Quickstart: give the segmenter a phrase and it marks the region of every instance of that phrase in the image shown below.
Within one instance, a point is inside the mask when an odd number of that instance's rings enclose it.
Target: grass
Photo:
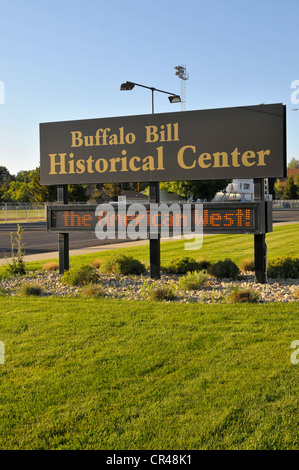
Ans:
[[[167,241],[161,242],[161,266],[168,264],[171,259],[178,256],[188,256],[197,259],[205,258],[211,262],[215,262],[221,259],[229,258],[239,266],[240,266],[243,259],[254,258],[254,235],[214,235],[204,237],[203,247],[198,250],[184,250],[186,241],[182,240]],[[274,227],[273,232],[266,234],[266,240],[268,252],[268,260],[283,256],[290,256],[299,257],[299,224],[291,224],[287,225]],[[113,250],[114,253],[119,252],[135,258],[142,262],[147,266],[149,265],[149,249],[148,244],[131,247],[119,250]],[[83,264],[89,264],[96,259],[101,260],[102,264],[112,254],[111,250],[106,250],[97,253],[73,256],[70,259],[71,266]],[[44,261],[26,263],[28,269],[42,269]],[[58,258],[48,261],[56,261],[57,263]]]
[[[299,449],[298,420],[298,384],[299,366],[291,363],[291,343],[299,338],[299,303],[256,305],[189,305],[115,300],[32,298],[24,299],[4,298],[0,300],[0,340],[5,344],[5,364],[0,366],[1,391],[0,414],[0,449],[105,449],[110,450],[133,449],[227,449]]]

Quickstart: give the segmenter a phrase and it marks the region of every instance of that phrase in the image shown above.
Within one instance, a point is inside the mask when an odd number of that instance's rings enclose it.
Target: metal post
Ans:
[[[267,246],[265,242],[265,233],[261,234],[254,234],[254,249],[255,271],[255,275],[256,281],[263,284],[267,282]],[[264,192],[265,186],[263,178],[254,179],[254,201],[264,201]]]
[[[69,233],[59,233],[58,236],[59,260],[59,273],[62,274],[69,269]],[[68,185],[58,185],[57,188],[57,204],[68,204]]]
[[[153,279],[160,279],[160,234],[159,233],[157,239],[150,239],[149,243],[150,245],[150,277]],[[160,197],[159,182],[149,182],[149,203],[160,203]],[[154,90],[152,87],[152,114],[154,114]]]
[[[160,234],[158,234],[158,239],[150,239],[150,277],[153,279],[160,279]],[[149,185],[149,203],[159,203],[160,201],[159,186],[159,182],[151,182]]]

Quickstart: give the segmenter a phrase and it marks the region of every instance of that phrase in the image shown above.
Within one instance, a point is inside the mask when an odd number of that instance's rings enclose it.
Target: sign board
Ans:
[[[51,205],[47,207],[47,222],[49,231],[58,232],[95,231],[97,227],[104,231],[115,227],[114,238],[126,238],[126,228],[133,224],[138,234],[138,225],[145,224],[147,237],[154,238],[159,234],[179,235],[196,232],[196,228],[202,224],[204,234],[212,233],[217,234],[223,233],[232,234],[258,234],[272,231],[272,203],[262,202],[234,203],[175,204],[138,204],[127,205],[123,204],[77,205],[73,204],[61,205]],[[190,226],[186,226],[188,221],[191,221]]]
[[[85,184],[90,183],[137,182],[250,178],[282,177],[286,175],[286,136],[285,106],[281,104],[262,105],[132,116],[45,123],[40,124],[40,183],[46,185]]]

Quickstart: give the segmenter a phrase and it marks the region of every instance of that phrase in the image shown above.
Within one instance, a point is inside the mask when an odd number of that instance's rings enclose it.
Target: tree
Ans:
[[[103,191],[113,200],[111,201],[116,201],[118,200],[118,196],[122,194],[123,192],[123,191],[119,183],[108,183],[103,185]]]
[[[86,192],[88,187],[87,185],[77,184],[73,184],[75,185],[69,185],[68,188],[68,193],[69,201],[72,202],[86,202],[89,198],[89,197]]]
[[[290,175],[287,180],[284,190],[284,199],[290,200],[297,199],[297,187],[295,184],[293,175]]]
[[[14,202],[31,202],[31,194],[30,190],[29,185],[24,182],[16,181],[11,181],[8,189],[3,195],[6,200],[10,200]]]
[[[0,186],[2,186],[11,176],[7,168],[3,166],[0,166]]]
[[[274,187],[275,199],[282,199],[284,195],[284,189],[282,185],[280,180],[278,178],[274,184]]]
[[[293,157],[290,161],[288,165],[288,169],[299,169],[299,160],[298,160]]]
[[[187,199],[191,198],[191,199],[195,201],[198,199],[205,200],[209,201],[213,199],[217,192],[225,189],[231,180],[206,180],[202,181],[183,181],[163,182],[160,186],[161,188],[170,192],[174,192]]]

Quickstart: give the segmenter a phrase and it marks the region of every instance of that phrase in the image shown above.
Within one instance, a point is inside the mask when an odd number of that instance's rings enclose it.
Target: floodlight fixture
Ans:
[[[132,82],[128,81],[126,82],[121,84],[120,90],[122,91],[127,90],[132,90],[134,88],[135,84]]]
[[[181,99],[179,95],[172,95],[174,96],[169,96],[168,98],[171,104],[172,103],[180,103],[181,101]]]

